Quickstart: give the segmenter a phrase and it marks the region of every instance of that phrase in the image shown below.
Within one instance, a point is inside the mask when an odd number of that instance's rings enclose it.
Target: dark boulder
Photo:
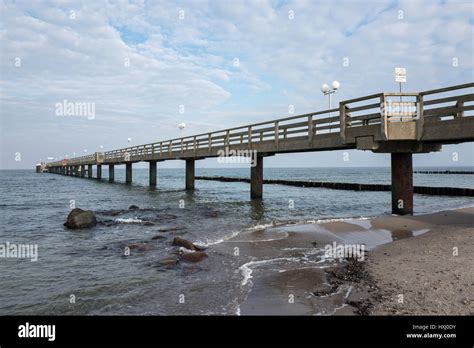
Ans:
[[[160,266],[165,266],[169,267],[177,265],[179,261],[177,258],[166,258],[164,259],[163,259],[158,262]]]
[[[75,208],[68,215],[66,223],[63,225],[71,229],[78,229],[92,227],[96,225],[97,221],[94,212],[87,210],[83,210],[79,208]]]
[[[180,260],[187,262],[198,262],[208,257],[208,256],[205,252],[201,251],[194,251],[196,252],[191,252],[183,253],[181,256]]]
[[[133,210],[139,210],[140,208],[139,207],[135,205],[131,205],[130,207],[129,205],[129,210],[135,211]]]
[[[173,240],[172,245],[175,246],[180,246],[190,250],[197,251],[199,251],[203,249],[195,245],[191,242],[182,238],[178,237],[175,237]]]

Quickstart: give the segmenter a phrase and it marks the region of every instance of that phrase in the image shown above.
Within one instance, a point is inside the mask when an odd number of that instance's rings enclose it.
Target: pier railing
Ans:
[[[323,135],[336,138],[339,143],[346,144],[346,133],[352,129],[376,125],[380,126],[384,140],[414,139],[419,141],[423,135],[423,128],[425,124],[472,116],[474,96],[473,91],[474,83],[459,85],[417,93],[380,93],[358,98],[342,101],[337,108],[294,116],[206,133],[135,146],[50,163],[46,166],[57,166],[105,163],[117,163],[178,158],[184,154],[199,153],[200,156],[213,153],[218,149],[229,147],[237,147],[243,149],[252,149],[253,145],[265,142],[272,145],[272,151],[277,152],[281,151],[286,143],[292,140],[307,140],[308,148],[312,148],[315,138]],[[96,160],[101,156],[101,161]]]

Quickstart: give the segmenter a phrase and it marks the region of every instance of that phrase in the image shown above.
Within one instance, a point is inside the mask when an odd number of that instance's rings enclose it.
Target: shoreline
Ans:
[[[334,221],[270,228],[251,234],[252,245],[238,244],[243,240],[236,240],[229,244],[240,246],[246,252],[262,260],[250,264],[263,268],[247,269],[245,285],[249,280],[254,284],[239,309],[243,315],[405,315],[469,315],[474,313],[474,295],[469,289],[474,289],[474,270],[470,265],[474,265],[474,207],[470,207],[414,216],[384,216],[361,220]],[[313,250],[334,240],[344,244],[364,244],[368,249],[363,260],[348,259],[336,264],[327,264],[313,261],[294,267],[295,259],[306,260],[311,253],[308,244],[313,244]],[[284,300],[288,293],[296,299],[288,304]],[[299,249],[307,249],[303,258],[297,253]],[[293,254],[282,255],[282,250],[293,250]],[[252,270],[257,272],[254,279]]]
[[[331,274],[336,283],[340,282],[351,285],[353,289],[347,301],[348,306],[337,312],[338,315],[472,315],[474,311],[474,294],[468,290],[474,288],[474,271],[472,267],[474,263],[474,207],[413,216],[392,216],[373,219],[372,226],[391,228],[392,232],[402,234],[415,226],[429,228],[428,232],[415,236],[404,236],[388,243],[380,245],[371,250],[366,260],[362,262],[349,261]]]

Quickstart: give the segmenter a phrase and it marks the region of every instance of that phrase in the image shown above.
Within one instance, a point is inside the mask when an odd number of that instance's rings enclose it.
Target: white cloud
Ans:
[[[472,80],[473,62],[472,3],[468,1],[444,2],[422,1],[324,1],[291,1],[283,3],[271,1],[215,1],[154,2],[136,1],[100,2],[88,1],[66,2],[3,2],[0,29],[2,58],[1,62],[2,146],[11,153],[23,139],[8,133],[20,129],[23,137],[33,137],[40,131],[67,143],[71,149],[93,142],[104,133],[111,137],[110,146],[118,145],[125,135],[148,142],[178,135],[175,124],[185,120],[196,133],[237,124],[281,116],[291,103],[299,113],[327,106],[319,91],[320,84],[338,78],[343,84],[336,98],[342,99],[396,88],[393,78],[393,68],[398,65],[408,67],[408,89],[420,90]],[[93,123],[80,120],[60,120],[63,133],[57,134],[58,119],[53,116],[53,104],[64,99],[95,102],[98,115]],[[57,144],[49,143],[29,149],[33,161],[54,149]],[[17,165],[8,158],[3,160],[3,166]],[[185,105],[185,115],[178,112],[179,105]],[[15,67],[15,58],[21,58],[21,67]],[[232,65],[234,58],[239,58],[239,68]],[[453,57],[459,60],[459,66],[452,67]],[[348,58],[349,66],[343,67],[343,58]],[[179,10],[184,10],[184,19],[179,19]],[[290,9],[294,14],[294,20],[288,17]],[[399,19],[399,11],[403,11],[403,19]]]

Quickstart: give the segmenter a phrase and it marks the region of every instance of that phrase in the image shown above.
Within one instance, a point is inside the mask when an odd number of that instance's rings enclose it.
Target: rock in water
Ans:
[[[129,210],[135,211],[133,210],[139,210],[140,208],[139,207],[135,205],[131,205],[130,207],[129,205]]]
[[[179,261],[177,258],[167,258],[159,261],[159,263],[160,265],[169,267],[177,265]]]
[[[199,251],[202,250],[201,248],[195,245],[191,242],[182,238],[176,237],[173,240],[172,245],[177,246],[181,246],[187,249],[195,251]]]
[[[95,226],[97,223],[96,218],[94,212],[87,210],[83,210],[79,208],[75,208],[70,212],[64,225],[68,228],[73,229],[77,229],[91,227]]]
[[[191,252],[182,254],[180,260],[187,262],[198,262],[203,260],[203,259],[208,257],[208,256],[205,252],[201,251],[194,251],[196,252]]]

